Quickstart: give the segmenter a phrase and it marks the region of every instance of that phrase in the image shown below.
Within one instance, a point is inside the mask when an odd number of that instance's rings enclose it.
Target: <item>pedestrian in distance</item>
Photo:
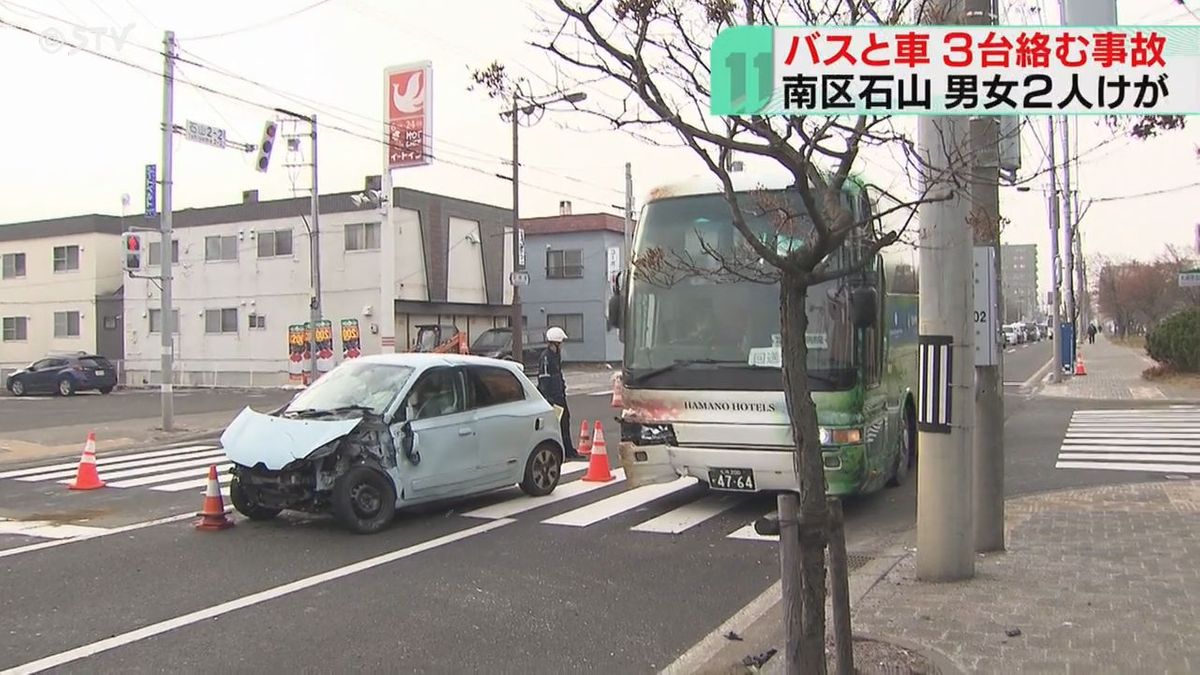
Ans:
[[[548,328],[545,335],[547,346],[540,355],[537,382],[538,390],[549,403],[562,409],[560,420],[560,427],[564,451],[564,459],[583,459],[573,445],[570,417],[565,381],[562,369],[562,343],[568,337],[563,329],[556,326]]]
[[[1089,324],[1088,331],[1088,340],[1089,344],[1094,344],[1097,331],[1095,324]]]

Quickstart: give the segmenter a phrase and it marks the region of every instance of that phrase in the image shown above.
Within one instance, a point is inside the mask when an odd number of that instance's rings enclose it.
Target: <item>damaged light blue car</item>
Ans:
[[[220,441],[233,468],[229,497],[236,511],[253,520],[269,520],[285,509],[332,514],[342,525],[358,533],[376,533],[388,525],[397,508],[429,501],[464,496],[518,485],[529,496],[545,496],[555,489],[561,476],[563,449],[556,414],[516,362],[453,354],[388,354],[349,360],[333,369],[283,407],[266,415],[247,408],[227,427]]]

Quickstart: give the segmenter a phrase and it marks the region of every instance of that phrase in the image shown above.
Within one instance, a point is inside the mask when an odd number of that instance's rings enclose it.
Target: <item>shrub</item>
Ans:
[[[1163,320],[1149,332],[1146,342],[1146,351],[1151,358],[1160,363],[1169,366],[1175,371],[1190,373],[1200,372],[1200,308],[1190,308],[1175,313]]]

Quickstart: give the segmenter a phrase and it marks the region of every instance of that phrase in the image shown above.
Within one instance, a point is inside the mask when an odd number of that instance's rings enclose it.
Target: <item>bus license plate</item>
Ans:
[[[750,469],[726,468],[709,469],[709,480],[711,487],[725,490],[752,491],[756,490],[753,473]]]

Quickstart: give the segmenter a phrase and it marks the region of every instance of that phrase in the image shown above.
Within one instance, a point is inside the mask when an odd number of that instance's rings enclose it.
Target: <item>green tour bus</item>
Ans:
[[[715,177],[699,177],[654,188],[646,199],[636,225],[630,258],[640,268],[639,257],[656,250],[688,263],[671,274],[648,273],[645,269],[626,270],[615,276],[609,306],[609,327],[620,329],[625,361],[616,385],[620,388],[621,461],[630,486],[663,483],[689,475],[717,490],[749,492],[799,491],[792,456],[793,444],[781,381],[779,283],[751,274],[707,274],[733,259],[763,265],[744,253],[750,249],[732,223],[731,210]],[[822,457],[830,495],[866,494],[904,481],[915,464],[918,350],[917,253],[910,246],[890,246],[860,273],[809,288],[807,297],[809,386],[818,411]],[[777,240],[778,209],[785,203],[790,214],[805,212],[791,175],[732,173],[748,226],[768,241]],[[843,201],[859,215],[879,213],[878,202],[860,180],[848,180]],[[854,259],[859,247],[849,242],[834,254],[844,263]]]

